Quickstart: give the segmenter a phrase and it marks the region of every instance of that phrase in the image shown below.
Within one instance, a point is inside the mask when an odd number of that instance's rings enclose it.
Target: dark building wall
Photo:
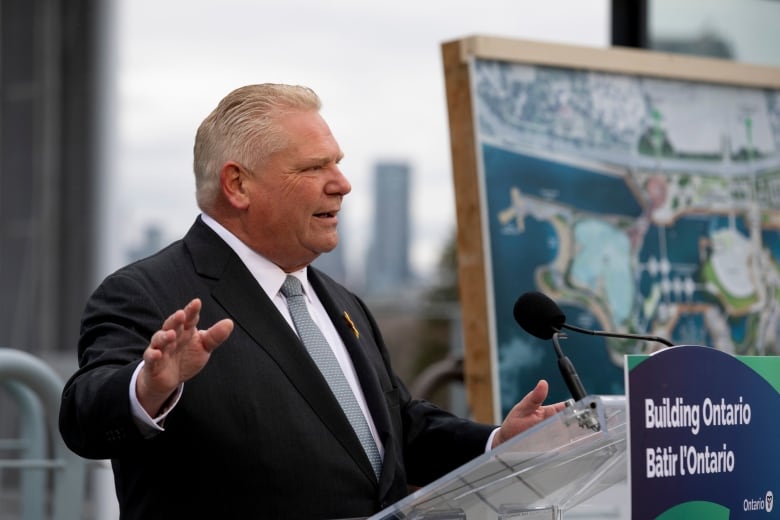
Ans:
[[[74,350],[79,318],[88,290],[93,262],[94,191],[95,181],[93,136],[96,93],[95,71],[96,29],[100,15],[100,1],[4,0],[0,4],[0,346],[17,348],[39,354],[61,350]]]

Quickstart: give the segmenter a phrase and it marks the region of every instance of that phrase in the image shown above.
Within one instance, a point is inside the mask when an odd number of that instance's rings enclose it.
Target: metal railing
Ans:
[[[0,472],[7,469],[18,469],[21,473],[19,481],[19,508],[21,520],[35,520],[49,518],[56,520],[72,520],[82,518],[84,509],[87,461],[70,451],[65,445],[58,432],[57,420],[61,394],[64,383],[51,367],[38,358],[24,351],[8,348],[0,348],[0,385],[16,404],[19,412],[19,438],[0,440],[0,449],[6,452],[15,452],[16,457],[0,459]],[[51,489],[48,483],[47,472],[51,472]]]

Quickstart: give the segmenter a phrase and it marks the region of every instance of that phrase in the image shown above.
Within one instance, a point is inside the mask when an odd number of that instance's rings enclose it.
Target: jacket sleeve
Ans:
[[[116,458],[126,450],[144,440],[133,420],[130,404],[129,388],[132,375],[139,363],[152,335],[164,321],[164,315],[141,282],[126,273],[112,275],[106,279],[90,298],[83,313],[78,349],[79,368],[67,382],[63,390],[59,418],[60,433],[67,446],[79,455],[89,458]]]
[[[358,299],[382,355],[386,370],[392,379],[398,401],[402,427],[401,450],[408,482],[413,485],[420,486],[427,484],[484,453],[489,436],[496,426],[482,424],[456,416],[425,400],[413,399],[404,384],[392,369],[388,353],[375,320],[363,302]]]

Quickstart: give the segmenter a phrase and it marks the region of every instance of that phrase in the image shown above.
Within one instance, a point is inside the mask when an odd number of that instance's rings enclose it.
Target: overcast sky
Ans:
[[[380,159],[406,160],[412,165],[413,266],[423,275],[435,265],[443,242],[455,230],[454,197],[450,169],[449,140],[440,46],[442,42],[478,34],[604,47],[609,41],[609,0],[373,0],[275,0],[115,0],[106,51],[108,84],[106,126],[105,181],[102,275],[124,263],[127,250],[140,242],[144,228],[153,223],[162,226],[166,242],[183,236],[197,214],[191,165],[194,130],[223,96],[236,87],[249,83],[276,82],[303,84],[314,88],[323,100],[323,114],[346,155],[342,165],[354,190],[345,200],[341,226],[350,269],[361,269],[372,216],[372,167]]]

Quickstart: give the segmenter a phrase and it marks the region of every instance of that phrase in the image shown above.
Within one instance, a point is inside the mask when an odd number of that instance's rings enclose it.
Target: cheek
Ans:
[[[315,211],[323,189],[321,184],[317,178],[303,175],[289,175],[274,185],[266,185],[262,192],[257,194],[257,224],[272,228],[290,230],[306,226],[309,222],[308,218]]]
[[[316,178],[300,174],[289,174],[283,178],[276,188],[277,196],[281,198],[287,198],[295,200],[305,198],[307,193],[310,193],[316,190]]]
[[[296,207],[297,191],[293,183],[285,182],[284,183],[268,184],[260,187],[254,198],[256,205],[256,212],[261,218],[271,222],[283,220]]]

